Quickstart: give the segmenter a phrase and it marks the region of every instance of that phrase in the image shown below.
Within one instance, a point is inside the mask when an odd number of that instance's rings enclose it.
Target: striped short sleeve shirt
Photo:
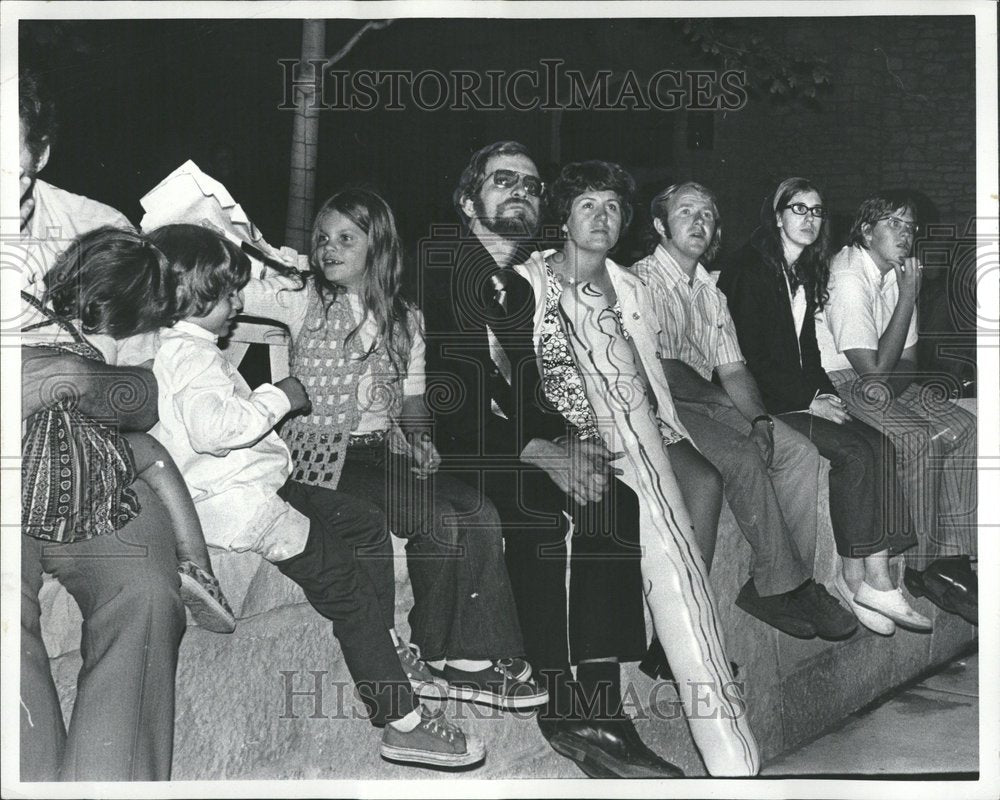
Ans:
[[[698,263],[692,281],[661,243],[651,255],[633,264],[632,271],[648,285],[651,291],[660,329],[659,340],[660,358],[681,360],[707,380],[711,380],[713,371],[719,366],[744,361],[738,342],[734,324],[724,296],[703,266]]]

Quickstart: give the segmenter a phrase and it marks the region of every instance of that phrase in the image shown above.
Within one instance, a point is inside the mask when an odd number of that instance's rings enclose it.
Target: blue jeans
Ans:
[[[758,448],[749,438],[751,424],[734,408],[711,403],[695,403],[678,399],[675,406],[680,420],[701,452],[723,475],[725,495],[741,530],[753,549],[750,571],[759,594],[765,597],[793,590],[811,576],[815,552],[817,521],[819,454],[810,442],[779,419],[775,420],[773,461],[768,469]]]
[[[860,558],[888,549],[892,555],[901,552],[917,542],[898,488],[895,461],[895,449],[890,441],[873,428],[854,419],[840,424],[806,413],[781,414],[783,421],[813,442],[821,455],[830,461],[829,484],[830,515],[838,555],[849,558]]]
[[[360,501],[339,491],[288,481],[279,491],[279,496],[310,520],[309,536],[304,551],[290,558],[275,563],[279,570],[301,587],[313,608],[331,622],[349,672],[375,726],[407,716],[417,704],[389,634],[393,604],[394,586],[388,587],[389,596],[379,595],[373,579],[382,564],[392,565],[392,552],[385,535],[385,516],[371,504]]]
[[[514,601],[505,564],[499,517],[491,501],[466,483],[441,472],[419,481],[411,471],[410,458],[390,452],[385,442],[348,448],[337,491],[366,500],[385,512],[391,532],[406,540],[407,563],[414,600],[409,616],[411,637],[425,659],[498,659],[525,654]],[[384,563],[378,583],[394,582],[392,562]]]

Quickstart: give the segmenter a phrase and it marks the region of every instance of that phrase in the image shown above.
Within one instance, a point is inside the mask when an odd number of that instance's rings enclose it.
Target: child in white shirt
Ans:
[[[485,758],[484,744],[421,706],[399,661],[364,558],[393,558],[384,515],[376,507],[335,491],[290,481],[291,453],[272,428],[287,414],[308,409],[309,401],[302,384],[293,377],[252,390],[217,348],[217,338],[226,336],[242,305],[242,290],[250,278],[250,260],[235,246],[216,233],[198,225],[167,225],[150,233],[150,239],[167,258],[176,293],[175,326],[161,332],[161,345],[153,365],[159,389],[159,423],[152,431],[177,461],[213,545],[233,550],[258,552],[301,587],[318,613],[331,620],[349,670],[375,724],[385,724],[380,753],[385,758],[405,763],[452,767],[472,765]]]
[[[27,535],[63,544],[117,531],[140,513],[138,500],[130,485],[138,478],[145,480],[167,508],[175,536],[182,598],[200,627],[227,634],[235,629],[235,618],[214,575],[198,518],[177,467],[158,441],[144,432],[120,433],[114,425],[82,415],[71,401],[60,401],[28,417],[22,447],[22,531]],[[139,339],[162,324],[167,314],[163,293],[162,256],[141,236],[128,230],[104,226],[75,239],[44,277],[46,289],[42,302],[24,291],[21,297],[43,321],[27,327],[24,341],[45,342],[36,346],[73,352],[96,361],[116,364],[119,339]],[[131,402],[125,389],[113,402]]]

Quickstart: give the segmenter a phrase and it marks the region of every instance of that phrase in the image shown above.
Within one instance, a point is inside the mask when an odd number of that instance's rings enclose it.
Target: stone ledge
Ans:
[[[180,649],[173,779],[436,778],[440,773],[388,764],[377,756],[378,733],[361,715],[361,706],[353,697],[347,672],[329,624],[306,604],[300,590],[270,565],[251,554],[213,553],[217,571],[241,619],[235,634],[224,636],[189,627]],[[727,507],[723,515],[712,577],[730,658],[739,664],[752,726],[766,760],[814,736],[883,693],[936,664],[944,663],[975,639],[975,628],[957,617],[941,613],[925,599],[913,601],[918,610],[935,618],[935,632],[929,636],[901,630],[888,639],[862,629],[846,642],[801,641],[783,635],[737,609],[732,602],[746,578],[749,548]],[[577,778],[583,774],[550,749],[531,718],[448,701],[447,712],[470,732],[485,738],[490,754],[483,768],[455,776],[473,778]],[[623,687],[639,704],[629,708],[646,743],[693,776],[706,774],[671,687],[657,687],[631,663],[623,668]],[[63,589],[50,580],[43,589],[43,624],[65,713],[71,708],[79,665],[79,611]],[[829,522],[824,472],[819,508],[821,523],[815,561],[817,578],[827,582],[836,560]],[[407,635],[406,613],[412,601],[401,540],[395,539],[397,585],[396,628]],[[322,698],[294,697],[288,714],[286,687],[299,692],[313,688],[311,670],[320,674]]]

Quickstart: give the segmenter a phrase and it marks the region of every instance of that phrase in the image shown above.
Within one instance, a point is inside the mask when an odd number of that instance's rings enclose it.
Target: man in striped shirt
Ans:
[[[857,622],[811,575],[816,539],[819,453],[807,438],[767,414],[758,388],[743,359],[725,298],[700,261],[715,256],[721,236],[716,197],[706,188],[692,182],[670,186],[652,199],[651,214],[659,242],[654,252],[631,267],[650,286],[660,327],[659,355],[681,419],[701,451],[724,476],[726,497],[742,530],[752,548],[751,575],[735,601],[740,608],[784,632],[800,638],[844,639],[856,630]]]

